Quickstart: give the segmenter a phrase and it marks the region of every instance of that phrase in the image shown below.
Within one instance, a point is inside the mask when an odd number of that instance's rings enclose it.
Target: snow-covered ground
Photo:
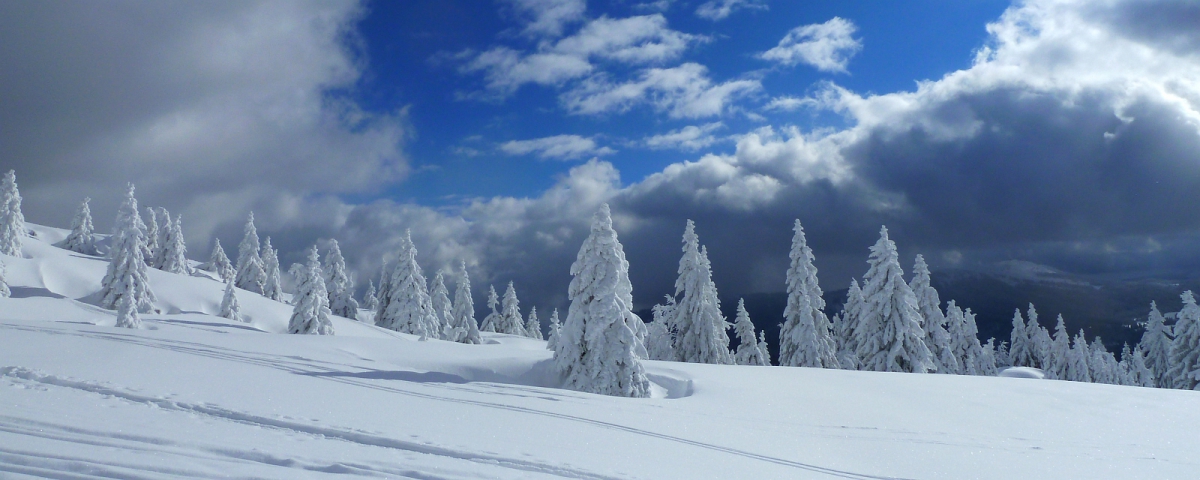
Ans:
[[[544,342],[484,333],[486,345],[465,345],[413,337],[336,317],[334,337],[283,335],[292,307],[244,292],[238,297],[249,323],[235,323],[216,317],[224,285],[215,280],[150,271],[161,314],[146,314],[141,330],[114,329],[114,313],[92,306],[106,262],[52,247],[66,232],[34,226],[39,238],[25,241],[24,258],[4,257],[14,298],[0,299],[0,478],[320,478],[351,475],[390,478],[854,478],[1195,478],[1200,469],[1200,393],[1045,380],[644,362],[654,386],[654,399],[628,399],[591,395],[556,388]]]

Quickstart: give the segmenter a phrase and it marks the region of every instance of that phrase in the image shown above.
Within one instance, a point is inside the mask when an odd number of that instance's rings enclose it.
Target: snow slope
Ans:
[[[113,313],[88,304],[104,272],[104,260],[66,252],[38,240],[27,240],[22,260],[4,256],[15,298],[0,299],[0,478],[316,478],[357,476],[385,478],[853,478],[1192,478],[1200,468],[1194,456],[1200,445],[1200,393],[1028,379],[853,372],[799,368],[720,366],[647,361],[646,368],[656,391],[653,399],[612,398],[557,389],[543,341],[485,333],[486,346],[428,341],[335,317],[336,337],[282,335],[292,308],[243,291],[239,298],[250,323],[233,323],[215,316],[223,286],[214,279],[150,272],[161,314],[144,314],[142,330],[115,329]],[[35,227],[42,240],[53,242],[62,231]]]

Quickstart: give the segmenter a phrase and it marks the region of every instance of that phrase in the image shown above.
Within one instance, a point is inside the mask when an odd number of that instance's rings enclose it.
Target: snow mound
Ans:
[[[1014,378],[1043,379],[1045,378],[1044,372],[1040,369],[1029,367],[1009,367],[1000,371],[997,376],[1001,377]]]

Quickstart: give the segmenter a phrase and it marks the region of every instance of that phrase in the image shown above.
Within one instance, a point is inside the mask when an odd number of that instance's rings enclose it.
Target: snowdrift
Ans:
[[[651,399],[612,398],[558,389],[543,341],[485,333],[486,345],[465,345],[418,338],[335,317],[336,337],[282,335],[292,308],[243,291],[239,297],[248,323],[233,323],[215,316],[224,286],[216,280],[150,271],[160,313],[143,315],[143,330],[112,329],[114,314],[91,305],[106,263],[51,246],[64,232],[35,226],[39,238],[26,241],[23,258],[4,257],[14,298],[0,299],[0,478],[325,478],[329,477],[658,479],[663,478],[1189,478],[1195,476],[1194,453],[1200,446],[1200,393],[1014,378],[897,374],[794,368],[701,365],[645,361],[655,391]]]

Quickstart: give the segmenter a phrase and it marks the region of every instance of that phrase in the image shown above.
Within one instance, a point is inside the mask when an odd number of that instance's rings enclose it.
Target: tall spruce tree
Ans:
[[[680,261],[675,296],[679,297],[672,311],[671,327],[675,332],[675,352],[679,361],[697,363],[733,364],[733,355],[728,351],[729,339],[726,331],[729,325],[720,312],[720,306],[716,288],[712,281],[711,267],[705,249],[700,246],[692,221],[688,219],[683,237],[683,255]]]
[[[1012,366],[1023,367],[1029,367],[1034,366],[1032,342],[1026,322],[1019,309],[1015,309],[1013,318],[1008,351],[1009,357],[1009,362]]]
[[[1165,323],[1165,318],[1152,300],[1144,333],[1138,346],[1146,355],[1144,363],[1152,372],[1155,386],[1162,388],[1173,388],[1173,382],[1168,380],[1167,374],[1170,364],[1170,352],[1173,341],[1170,334],[1170,328]]]
[[[799,220],[794,223],[794,235],[789,256],[791,263],[786,274],[787,302],[784,313],[784,320],[780,332],[780,365],[821,368],[837,368],[841,366],[836,353],[836,343],[830,330],[830,323],[824,312],[825,303],[818,283],[813,251],[807,246],[804,231]],[[755,335],[751,335],[750,342],[756,344]]]
[[[68,236],[60,245],[65,249],[87,255],[94,255],[96,254],[94,229],[89,205],[90,197],[84,199],[72,220],[71,225],[71,232]]]
[[[270,236],[264,240],[261,257],[262,257],[264,266],[264,271],[266,278],[263,295],[269,299],[282,302],[283,298],[280,265],[277,251],[272,247]]]
[[[227,281],[226,284],[222,301],[220,307],[220,317],[239,322],[244,321],[240,312],[240,305],[237,298],[236,289],[231,281]]]
[[[167,272],[181,274],[191,274],[191,268],[186,257],[187,249],[182,230],[181,219],[181,215],[176,215],[175,219],[167,228],[164,244],[160,246],[160,260],[156,267]]]
[[[300,270],[301,274],[293,300],[294,310],[289,322],[288,333],[293,334],[303,334],[334,335],[334,330],[331,320],[332,313],[328,304],[328,294],[325,288],[323,274],[316,245],[307,250],[307,261]]]
[[[536,307],[531,307],[530,312],[525,323],[524,327],[527,337],[538,340],[542,340],[541,324],[536,312]]]
[[[22,239],[28,235],[21,207],[22,199],[17,184],[14,170],[9,170],[0,183],[0,255],[21,256]]]
[[[364,294],[364,301],[362,307],[373,312],[378,305],[378,300],[376,296],[376,288],[373,280],[369,280],[369,284]]]
[[[209,271],[216,273],[220,280],[223,282],[235,279],[236,274],[232,264],[222,248],[219,239],[214,239],[214,246],[211,254],[209,263],[207,265]]]
[[[153,268],[159,268],[161,250],[158,219],[156,211],[151,207],[145,207],[146,221],[145,246],[143,252],[144,257],[148,265]]]
[[[1049,365],[1045,369],[1046,378],[1065,380],[1069,377],[1070,336],[1065,326],[1065,322],[1061,314],[1059,314],[1056,321],[1055,331],[1049,352],[1048,361]]]
[[[558,310],[554,309],[549,321],[549,330],[547,336],[547,349],[551,351],[555,351],[561,327],[559,319]]]
[[[110,248],[110,262],[105,276],[102,280],[100,295],[100,307],[107,309],[118,309],[122,296],[133,295],[132,309],[139,311],[148,311],[156,298],[149,284],[147,268],[144,257],[144,234],[146,227],[142,222],[138,209],[134,186],[129,184],[126,197],[118,211]]]
[[[482,343],[477,322],[475,317],[469,277],[464,260],[460,265],[461,275],[457,277],[455,295],[452,310],[453,324],[455,333],[454,338],[448,339],[459,343],[474,344]]]
[[[744,306],[744,299],[739,299],[734,327],[739,343],[735,357],[736,363],[740,365],[763,366],[770,366],[768,352],[760,348],[755,326],[751,321]]]
[[[522,336],[527,336],[524,326],[524,321],[519,310],[519,303],[513,283],[510,281],[501,302],[501,307],[500,316],[494,330],[500,333]]]
[[[244,236],[239,248],[236,270],[235,286],[254,293],[262,293],[266,278],[262,260],[259,253],[260,241],[256,231],[253,212],[248,215],[244,230]]]
[[[406,235],[402,240],[389,283],[388,305],[382,315],[375,321],[378,326],[405,333],[419,335],[423,338],[433,337],[440,338],[440,323],[433,312],[432,302],[427,290],[427,282],[416,259],[417,250],[411,239],[411,232],[406,230]]]
[[[353,286],[347,272],[347,268],[338,243],[335,238],[330,244],[329,250],[325,258],[323,270],[325,283],[328,293],[330,308],[333,314],[353,320],[357,319],[358,303],[353,297]]]
[[[440,329],[439,338],[453,341],[453,337],[454,321],[452,312],[453,306],[449,297],[449,293],[444,281],[443,271],[439,270],[436,274],[430,289],[431,305],[440,325]]]
[[[1176,323],[1174,327],[1174,338],[1169,357],[1169,367],[1166,375],[1173,388],[1189,390],[1196,390],[1200,383],[1200,310],[1190,289],[1182,294],[1183,308],[1178,314]]]
[[[852,279],[842,311],[835,319],[834,331],[839,361],[842,369],[858,369],[860,364],[857,354],[857,341],[854,333],[858,327],[864,302],[861,289],[857,280]]]
[[[922,320],[915,294],[903,278],[895,243],[888,238],[887,229],[883,226],[878,242],[870,249],[871,253],[868,262],[870,267],[863,280],[864,307],[856,335],[859,356],[863,370],[924,373],[936,367],[931,354],[924,342],[925,335],[920,324]]]
[[[1044,370],[1048,368],[1050,352],[1052,341],[1050,334],[1038,321],[1038,315],[1033,304],[1030,302],[1026,315],[1027,321],[1026,328],[1030,341],[1030,347],[1032,363],[1031,366]]]
[[[173,225],[170,213],[165,207],[156,207],[153,209],[146,209],[150,215],[147,234],[147,243],[153,243],[153,248],[148,248],[147,251],[153,251],[152,256],[147,258],[153,268],[161,269],[165,261],[164,254],[165,256],[164,248],[167,243],[167,238]]]
[[[1067,380],[1079,382],[1092,382],[1090,363],[1091,353],[1082,329],[1081,329],[1073,340],[1072,346],[1068,360],[1068,367]]]
[[[487,300],[487,305],[491,312],[483,319],[481,330],[485,332],[497,332],[497,326],[500,320],[501,315],[497,309],[500,303],[493,285],[489,285],[489,290]]]
[[[584,242],[570,271],[573,277],[567,292],[571,305],[556,342],[553,360],[556,371],[564,378],[565,386],[585,392],[628,397],[649,397],[650,385],[639,359],[647,355],[637,336],[637,327],[641,322],[632,311],[632,288],[628,275],[629,264],[614,230],[608,205],[603,204],[593,218],[589,236]]]
[[[933,355],[937,373],[956,374],[961,373],[961,367],[955,354],[950,335],[946,328],[947,319],[941,308],[941,302],[938,292],[931,284],[931,275],[927,264],[921,254],[916,256],[913,272],[913,278],[910,285],[918,301],[918,307],[924,319],[925,342]]]

